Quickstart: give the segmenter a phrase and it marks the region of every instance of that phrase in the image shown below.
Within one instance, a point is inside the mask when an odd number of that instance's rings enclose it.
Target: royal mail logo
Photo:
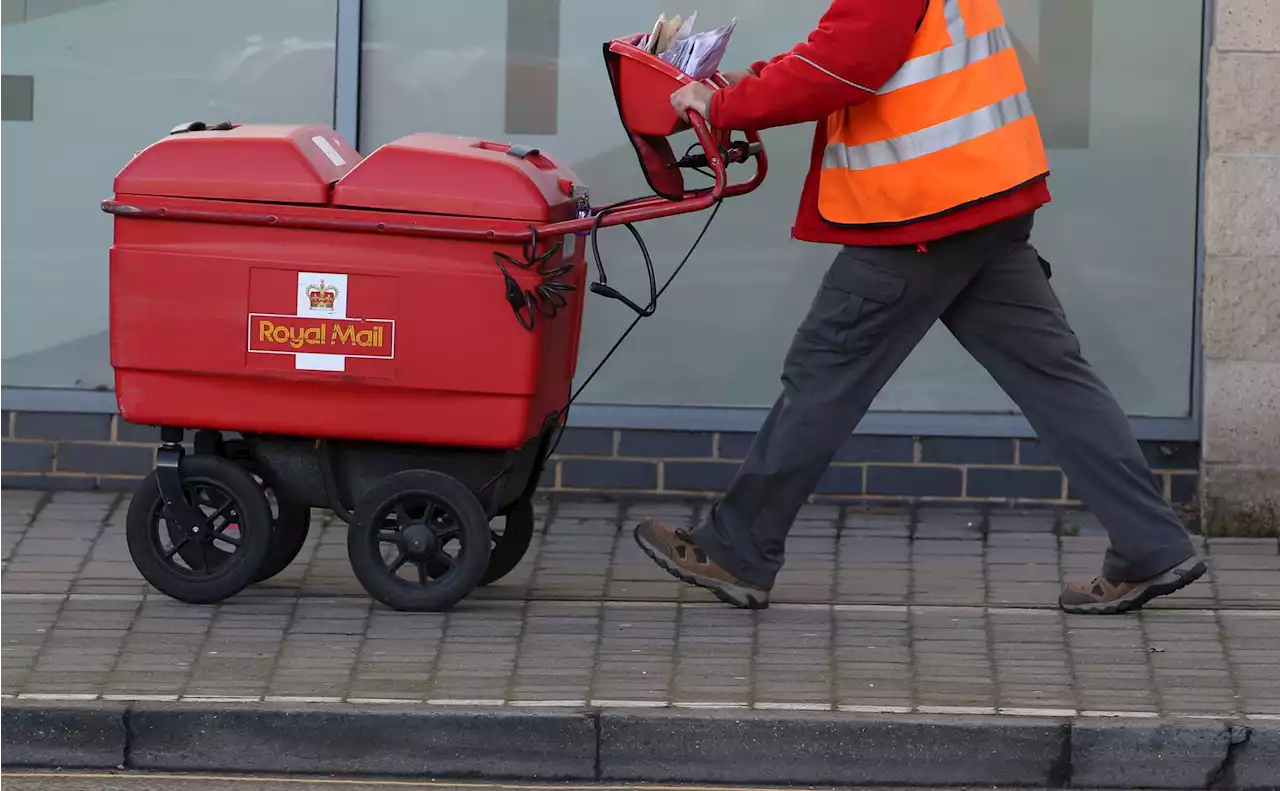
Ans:
[[[333,313],[341,290],[332,284],[328,284],[322,279],[317,283],[310,283],[305,286],[305,291],[311,310],[329,313]]]
[[[345,372],[347,358],[394,359],[395,321],[389,319],[347,317],[348,275],[332,273],[299,273],[297,281],[296,314],[251,313],[248,318],[248,351],[252,353],[294,355],[297,370]],[[326,314],[325,318],[314,316],[317,312]]]
[[[393,358],[394,324],[393,320],[322,320],[314,318],[265,314],[251,314],[250,352],[294,354],[299,353],[340,355],[354,357]]]

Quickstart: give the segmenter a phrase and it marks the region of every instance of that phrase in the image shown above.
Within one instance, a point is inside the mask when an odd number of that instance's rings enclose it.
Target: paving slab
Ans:
[[[318,754],[327,741],[389,734],[367,763],[372,771],[504,777],[840,783],[1095,783],[1161,778],[1166,787],[1261,787],[1279,779],[1280,547],[1274,542],[1204,541],[1212,571],[1206,580],[1135,615],[1104,619],[1064,615],[1052,605],[1060,582],[1096,569],[1105,539],[1061,533],[1061,521],[955,512],[815,510],[800,524],[770,610],[738,612],[670,579],[639,553],[628,531],[651,511],[694,521],[697,505],[543,502],[533,548],[513,574],[443,614],[396,614],[369,600],[346,565],[342,523],[320,510],[299,560],[280,577],[215,606],[193,608],[152,592],[133,568],[123,542],[124,495],[41,495],[4,492],[3,683],[6,764],[116,766],[128,726],[131,762],[151,768],[289,771],[355,761],[337,741],[329,764]],[[700,743],[733,758],[679,778],[673,773]],[[487,764],[469,741],[502,740],[502,732],[517,740],[507,764]],[[871,747],[896,740],[916,757],[897,773]],[[960,754],[973,756],[970,769],[952,764]]]

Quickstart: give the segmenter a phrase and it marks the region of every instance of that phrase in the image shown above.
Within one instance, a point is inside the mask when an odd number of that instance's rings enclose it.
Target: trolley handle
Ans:
[[[767,152],[764,147],[757,132],[748,132],[746,141],[737,141],[730,146],[726,159],[731,165],[751,159],[756,159],[756,173],[750,180],[729,185],[723,190],[722,199],[736,197],[752,192],[760,186],[767,176],[768,166]],[[688,206],[681,201],[690,201],[706,191],[705,189],[688,191],[680,201],[673,201],[665,197],[653,195],[639,198],[611,207],[616,210],[634,211],[642,208],[673,205]],[[682,207],[679,214],[690,210]],[[697,154],[690,157],[700,157],[704,154]],[[587,233],[587,228],[579,233]]]
[[[745,185],[728,185],[726,158],[720,153],[714,136],[707,123],[698,113],[690,111],[689,117],[699,143],[705,150],[713,152],[708,163],[716,181],[710,189],[688,192],[683,199],[674,201],[659,197],[639,201],[616,208],[603,217],[585,217],[544,226],[539,233],[548,236],[581,232],[651,220],[682,214],[693,213],[707,209],[725,197],[740,194],[743,190],[735,189]],[[758,173],[755,182],[761,177]]]
[[[761,153],[763,147],[763,143],[751,143],[744,141],[733,141],[725,152],[726,160],[731,164],[742,164]],[[705,168],[708,163],[706,152],[696,154],[691,154],[681,159],[676,165],[682,168]]]

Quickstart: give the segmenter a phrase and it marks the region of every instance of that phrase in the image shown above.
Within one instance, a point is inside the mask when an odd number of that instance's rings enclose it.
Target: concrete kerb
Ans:
[[[124,765],[129,737],[127,726],[127,706],[107,703],[40,705],[5,700],[0,717],[3,745],[3,765],[95,769],[117,768]]]
[[[3,707],[3,766],[14,767],[324,774],[534,781],[682,782],[817,785],[983,786],[1074,788],[1280,789],[1280,722],[1250,721],[1245,725],[1213,720],[1063,720],[1014,717],[873,716],[829,713],[594,709],[446,709],[442,707],[180,703],[61,703],[5,700]]]
[[[890,785],[937,787],[947,785],[1045,786],[1065,779],[1062,761],[1068,725],[1046,720],[987,718],[955,719],[923,716],[880,719],[838,714],[775,712],[767,716],[706,711],[618,715],[607,713],[601,718],[600,780],[837,786]]]
[[[129,767],[148,770],[344,774],[468,778],[512,778],[536,780],[590,780],[595,778],[597,727],[589,713],[569,711],[457,710],[418,707],[366,709],[353,706],[299,707],[252,706],[196,708],[179,704],[138,708],[130,717]]]

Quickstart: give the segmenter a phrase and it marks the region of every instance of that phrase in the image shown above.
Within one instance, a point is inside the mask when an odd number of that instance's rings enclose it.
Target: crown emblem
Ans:
[[[309,284],[305,287],[311,310],[333,312],[340,290],[335,286],[325,283],[323,279],[317,284]]]

